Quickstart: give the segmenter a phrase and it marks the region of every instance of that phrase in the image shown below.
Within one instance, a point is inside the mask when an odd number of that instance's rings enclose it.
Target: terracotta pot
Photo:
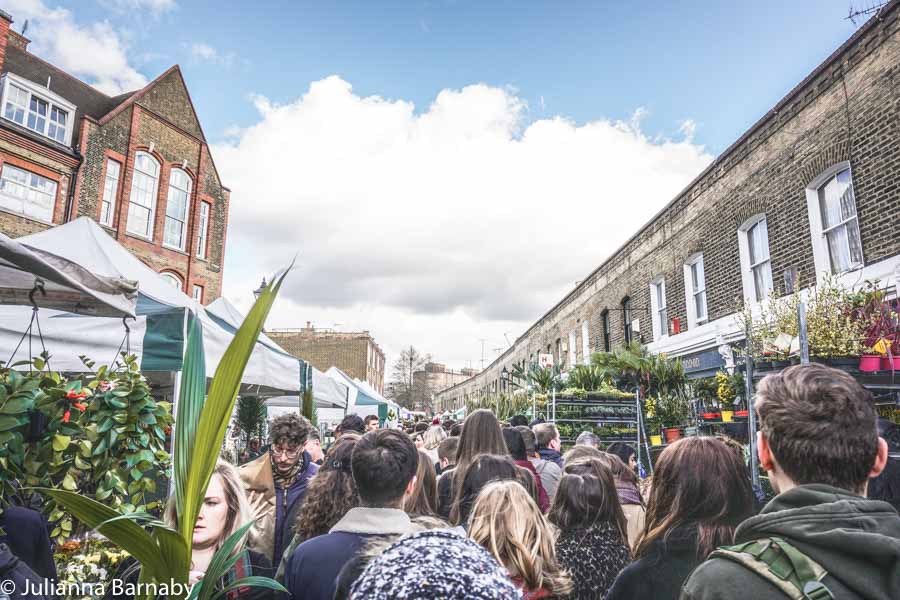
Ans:
[[[862,355],[859,360],[859,370],[865,372],[872,372],[880,370],[882,357],[879,355]]]
[[[667,443],[674,442],[682,437],[682,432],[680,428],[676,427],[672,427],[671,428],[667,428],[663,429],[665,437]]]

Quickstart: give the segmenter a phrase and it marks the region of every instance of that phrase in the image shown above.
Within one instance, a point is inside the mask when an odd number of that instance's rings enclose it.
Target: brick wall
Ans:
[[[267,331],[266,334],[289,353],[310,363],[317,369],[324,372],[334,365],[354,378],[365,381],[369,380],[367,363],[368,349],[371,338],[367,335],[338,334],[334,335],[327,332],[317,332],[309,330],[287,332]]]
[[[692,254],[703,252],[709,320],[728,319],[741,307],[743,294],[737,230],[751,216],[764,212],[767,219],[773,281],[777,293],[784,293],[783,272],[790,267],[798,269],[800,287],[812,286],[816,279],[805,188],[825,169],[847,160],[851,165],[863,251],[867,267],[900,255],[900,186],[897,175],[900,171],[900,3],[893,2],[879,20],[870,22],[721,156],[659,214],[517,340],[513,347],[477,376],[440,394],[445,403],[461,406],[465,398],[496,386],[502,368],[527,359],[576,330],[576,355],[581,358],[581,320],[588,320],[591,351],[601,350],[601,311],[609,308],[610,336],[614,346],[625,341],[621,305],[623,297],[630,297],[642,332],[634,337],[645,343],[652,342],[650,282],[661,275],[665,278],[668,318],[680,318],[683,334],[670,336],[666,342],[677,349],[680,339],[689,339],[683,265]]]

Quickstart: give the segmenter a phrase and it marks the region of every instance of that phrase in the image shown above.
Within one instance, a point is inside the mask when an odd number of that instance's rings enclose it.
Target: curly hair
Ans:
[[[290,413],[276,417],[272,420],[269,427],[269,444],[287,444],[294,447],[298,447],[304,445],[309,435],[315,429],[308,419],[296,413]]]
[[[346,433],[338,439],[325,456],[323,465],[311,481],[305,496],[294,528],[295,536],[294,542],[298,544],[313,537],[325,534],[352,508],[359,506],[359,499],[351,468],[351,454],[360,436],[354,433]]]

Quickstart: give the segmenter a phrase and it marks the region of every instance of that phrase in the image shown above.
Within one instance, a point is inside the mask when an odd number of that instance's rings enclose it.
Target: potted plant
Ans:
[[[717,384],[717,397],[722,409],[721,414],[723,422],[732,422],[734,413],[733,408],[734,401],[737,396],[737,392],[732,378],[725,370],[721,370],[716,373],[715,380]]]
[[[865,327],[864,353],[860,360],[860,371],[873,371],[879,368],[893,370],[900,369],[900,360],[896,360],[900,354],[900,316],[898,316],[898,300],[887,301],[884,290],[878,289],[876,282],[869,282],[865,291],[865,301],[862,307],[858,312],[858,317],[863,323]]]

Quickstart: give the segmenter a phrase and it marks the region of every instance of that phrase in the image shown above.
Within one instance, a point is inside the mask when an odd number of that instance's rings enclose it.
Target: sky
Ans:
[[[188,0],[0,0],[19,31],[27,18],[32,51],[111,95],[137,89],[175,63],[181,66],[223,183],[232,190],[223,295],[246,310],[262,277],[297,259],[266,326],[370,330],[391,361],[409,344],[454,369],[491,360],[616,249],[845,40],[859,26],[847,19],[849,0],[757,0],[753,2],[611,2],[496,0],[195,2]],[[872,0],[855,0],[856,9],[871,6]]]

